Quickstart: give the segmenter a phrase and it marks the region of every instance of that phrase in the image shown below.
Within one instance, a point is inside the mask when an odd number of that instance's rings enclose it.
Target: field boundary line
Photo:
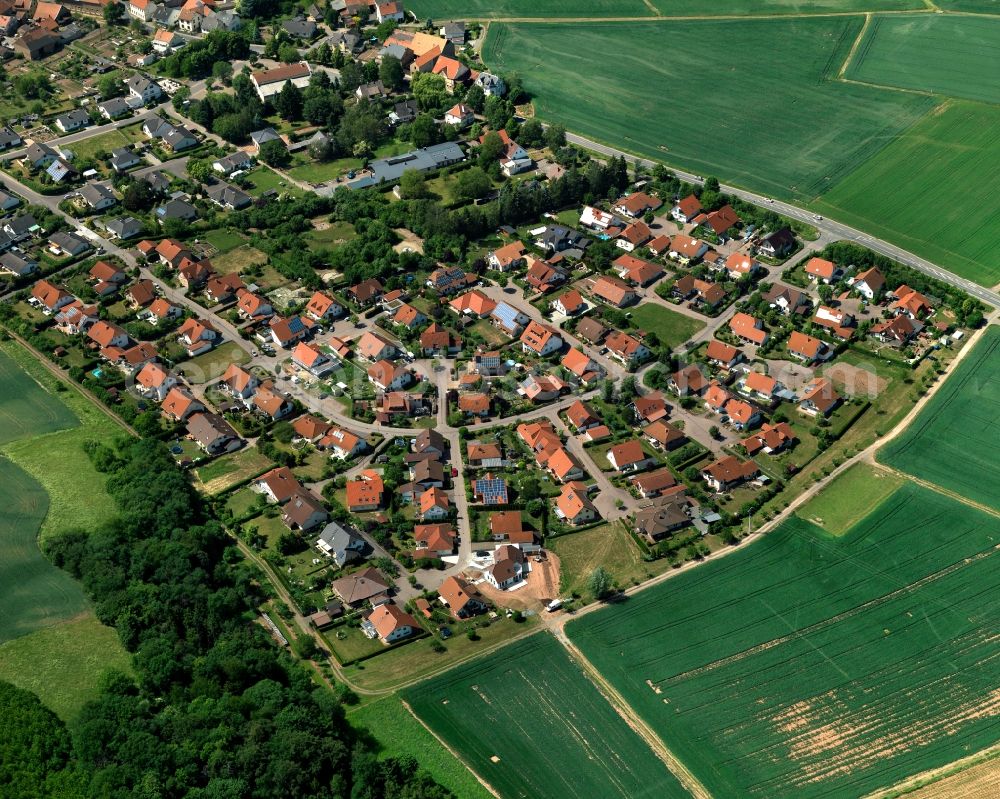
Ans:
[[[863,24],[838,73],[838,79],[843,79],[848,68],[869,29],[872,19],[872,15],[870,12],[865,14],[865,19]]]
[[[465,761],[460,754],[449,745],[429,726],[415,713],[409,703],[400,698],[400,701],[408,713],[453,757],[464,766],[481,785],[492,795],[498,799],[502,799],[501,795],[482,777]]]
[[[655,16],[561,17],[484,17],[479,19],[485,22],[515,24],[596,24],[610,22],[620,23],[650,22],[654,23],[704,21],[741,21],[854,17],[872,15],[922,15],[935,13],[948,14],[960,12],[942,11],[924,7],[908,9],[862,10],[802,13],[742,15],[729,14],[717,15],[695,15],[667,16],[659,13]],[[980,16],[995,17],[999,15],[970,12],[962,12],[972,16]],[[650,5],[647,0],[643,0],[644,4]],[[464,19],[477,19],[471,16]]]
[[[872,460],[872,466],[938,493],[992,516],[1000,518],[1000,510],[978,502],[959,493],[941,486],[933,482],[915,476],[878,461]]]
[[[691,795],[697,799],[714,799],[711,793],[632,707],[628,702],[569,639],[561,629],[553,632],[554,636],[563,646],[571,658],[581,666],[586,677],[592,682],[603,697],[633,731],[643,739],[653,752]]]
[[[992,761],[1000,757],[1000,743],[998,743],[946,765],[911,776],[892,786],[864,795],[861,799],[893,799],[933,785],[945,779],[959,775],[975,767]]]

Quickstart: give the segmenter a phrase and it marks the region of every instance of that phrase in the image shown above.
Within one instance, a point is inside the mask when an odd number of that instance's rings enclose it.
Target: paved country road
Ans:
[[[815,214],[800,207],[728,185],[720,184],[721,190],[744,200],[814,226],[829,238],[853,241],[872,250],[963,290],[993,308],[1000,308],[1000,294],[954,274],[901,248],[851,227],[828,219],[817,219]],[[606,156],[623,157],[630,162],[652,167],[653,162],[575,134],[567,132],[566,137],[568,142]],[[703,177],[670,167],[676,176],[693,183],[701,183]]]

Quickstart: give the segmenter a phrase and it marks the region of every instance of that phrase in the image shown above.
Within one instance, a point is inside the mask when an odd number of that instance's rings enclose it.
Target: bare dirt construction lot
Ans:
[[[511,591],[500,591],[484,581],[477,584],[479,591],[498,607],[507,607],[518,610],[541,609],[551,600],[558,597],[560,581],[558,557],[549,551],[539,553],[542,558],[541,562],[535,562],[535,555],[530,556],[531,571],[524,587]]]
[[[412,232],[405,228],[398,228],[393,231],[401,237],[402,241],[395,246],[394,250],[398,252],[415,252],[421,254],[424,252],[424,244],[422,239]]]
[[[837,363],[824,370],[823,374],[832,380],[836,388],[841,389],[851,397],[860,396],[868,396],[873,398],[881,394],[889,383],[886,379],[858,366],[845,363]]]

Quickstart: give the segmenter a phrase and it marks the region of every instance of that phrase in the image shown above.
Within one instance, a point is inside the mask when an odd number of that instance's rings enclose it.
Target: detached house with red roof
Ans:
[[[761,320],[742,312],[737,312],[729,322],[730,329],[735,336],[748,344],[760,346],[767,342],[769,335],[765,329]]]
[[[322,322],[331,319],[335,319],[341,316],[345,313],[345,309],[335,298],[321,291],[317,291],[312,296],[306,306],[305,311],[307,316],[317,322]]]
[[[569,349],[560,361],[560,365],[573,374],[582,384],[587,385],[596,380],[602,379],[604,375],[604,369],[588,355],[579,349]]]
[[[760,452],[770,455],[777,454],[791,447],[795,440],[794,432],[787,422],[781,422],[773,425],[768,423],[763,424],[760,430],[740,442],[748,455],[753,456]]]
[[[615,330],[608,334],[605,340],[605,344],[611,357],[617,360],[627,367],[641,363],[650,357],[652,353],[639,339],[620,331]]]
[[[606,456],[608,461],[615,470],[622,473],[628,473],[641,471],[655,464],[655,459],[647,455],[643,448],[640,440],[634,439],[614,446],[609,449]]]
[[[591,292],[595,297],[616,307],[621,308],[636,302],[638,296],[632,288],[619,279],[606,276],[600,276],[594,282],[591,288]]]
[[[816,416],[827,416],[839,405],[842,400],[841,396],[837,393],[829,379],[824,377],[816,377],[803,389],[799,404],[799,410],[807,415]]]
[[[337,363],[335,359],[315,345],[307,342],[299,342],[292,351],[292,363],[305,370],[315,377],[321,377],[336,367]]]
[[[161,403],[170,391],[177,383],[177,379],[171,373],[158,363],[149,362],[137,374],[135,379],[136,389],[141,396]]]
[[[654,212],[663,205],[661,200],[642,191],[638,191],[620,198],[613,203],[612,207],[615,212],[634,219],[641,217],[650,212]]]
[[[212,349],[222,337],[209,321],[192,317],[185,321],[177,331],[177,341],[184,346],[189,357],[194,357]]]
[[[487,261],[491,269],[502,272],[506,272],[511,271],[523,265],[525,260],[526,248],[522,242],[518,241],[513,241],[489,253]]]
[[[691,223],[694,219],[702,213],[702,207],[699,198],[693,194],[690,194],[677,202],[671,210],[671,215],[675,221],[685,224]]]
[[[347,482],[346,487],[346,501],[347,509],[352,512],[365,512],[377,510],[382,506],[385,488],[381,475],[369,469],[362,472],[358,478]]]
[[[841,269],[831,261],[817,257],[811,257],[804,267],[804,271],[808,279],[813,282],[821,282],[825,284],[835,283],[840,279],[843,273]]]
[[[933,308],[927,297],[904,284],[890,294],[896,300],[890,304],[890,309],[898,315],[907,315],[912,321],[925,317],[933,312]]]
[[[858,274],[855,279],[852,288],[865,298],[871,302],[877,302],[881,297],[885,287],[885,278],[877,267],[873,267]]]
[[[542,357],[545,357],[560,350],[563,345],[563,340],[553,329],[536,321],[530,321],[521,334],[520,341],[524,352],[530,352]]]
[[[449,576],[442,583],[438,590],[440,601],[452,614],[457,619],[467,619],[486,612],[489,607],[485,599],[475,586],[463,579],[455,576]]]
[[[560,493],[555,502],[555,515],[566,523],[575,526],[586,524],[599,518],[599,513],[589,498],[586,484],[578,481],[572,481],[563,486]]]
[[[663,275],[663,269],[657,264],[625,254],[616,258],[612,265],[620,277],[630,283],[641,286],[645,286],[651,283]]]
[[[570,289],[551,302],[551,305],[553,310],[566,316],[571,316],[579,313],[586,309],[586,305],[580,293],[575,289]]]
[[[723,493],[749,480],[756,478],[759,474],[759,468],[751,461],[742,461],[734,456],[727,456],[711,464],[701,471],[701,475],[707,486],[717,493]]]
[[[387,645],[412,636],[421,630],[419,624],[413,616],[407,613],[394,604],[388,603],[376,606],[362,623],[362,629],[369,638],[377,638]]]

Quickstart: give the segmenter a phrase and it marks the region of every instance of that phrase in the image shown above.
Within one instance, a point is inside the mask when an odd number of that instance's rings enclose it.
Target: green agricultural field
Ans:
[[[449,753],[405,707],[396,696],[388,696],[374,701],[348,713],[349,720],[376,739],[380,747],[380,754],[385,757],[412,757],[442,785],[449,789],[460,799],[491,799],[491,795],[468,769]]]
[[[1000,102],[1000,83],[985,77],[1000,74],[1000,18],[922,14],[918,15],[875,16],[845,74],[847,78],[875,84],[892,86],[993,103]]]
[[[0,643],[75,616],[87,608],[81,587],[66,574],[49,563],[40,552],[37,538],[56,535],[70,529],[89,529],[112,518],[111,502],[105,490],[102,476],[92,467],[81,447],[87,438],[109,440],[121,429],[74,391],[68,390],[57,396],[57,380],[24,349],[10,340],[0,347],[0,484],[0,500],[6,512],[0,515],[0,584],[6,588],[0,593]]]
[[[892,440],[877,454],[880,461],[977,501],[1000,510],[1000,464],[996,452],[996,444],[1000,436],[1000,423],[995,412],[1000,405],[1000,327],[991,326],[974,348],[957,367],[902,435]]]
[[[995,637],[1000,618],[1000,606],[991,600],[1000,586],[995,518],[931,490],[907,483],[844,536],[835,540],[814,526],[795,517],[752,545],[641,593],[625,602],[568,623],[567,634],[713,795],[780,799],[861,795],[994,744],[998,740]]]
[[[837,477],[825,488],[795,512],[798,517],[821,527],[833,536],[843,535],[887,498],[904,482],[902,478],[890,472],[875,468],[865,463],[856,463]]]
[[[470,3],[457,0],[415,0],[410,7],[420,19],[431,18],[435,20],[458,19],[563,19],[625,17],[648,18],[652,16],[674,17],[689,16],[744,16],[829,13],[872,10],[902,10],[927,8],[920,0],[802,0],[728,0],[713,4],[699,3],[695,0],[651,0],[647,3],[636,0],[594,0],[585,4],[575,3],[570,0],[546,0],[540,3],[527,0],[502,0],[496,3],[474,0]]]
[[[879,152],[812,205],[817,210],[890,241],[981,285],[992,286],[1000,282],[1000,263],[995,256],[1000,246],[1000,221],[995,212],[995,187],[1000,180],[1000,107],[962,101],[949,101]]]
[[[864,23],[861,16],[727,21],[644,22],[593,24],[492,24],[482,53],[487,64],[502,71],[519,73],[533,98],[538,117],[563,124],[571,131],[703,174],[712,174],[783,199],[814,199],[903,132],[932,107],[934,101],[924,96],[834,81]]]
[[[121,644],[115,630],[100,623],[92,613],[87,612],[69,621],[45,628],[0,645],[0,678],[38,695],[44,704],[67,722],[74,720],[85,702],[97,696],[100,677],[105,670],[114,669],[131,673],[130,657]]]
[[[646,302],[632,309],[631,323],[644,332],[654,333],[662,343],[674,348],[686,341],[706,326],[705,322],[687,316],[656,303]]]
[[[672,799],[688,796],[675,778],[635,732],[621,718],[554,638],[544,633],[525,638],[499,652],[473,661],[404,692],[403,697],[436,734],[505,799],[524,797],[539,799],[580,796]]]

